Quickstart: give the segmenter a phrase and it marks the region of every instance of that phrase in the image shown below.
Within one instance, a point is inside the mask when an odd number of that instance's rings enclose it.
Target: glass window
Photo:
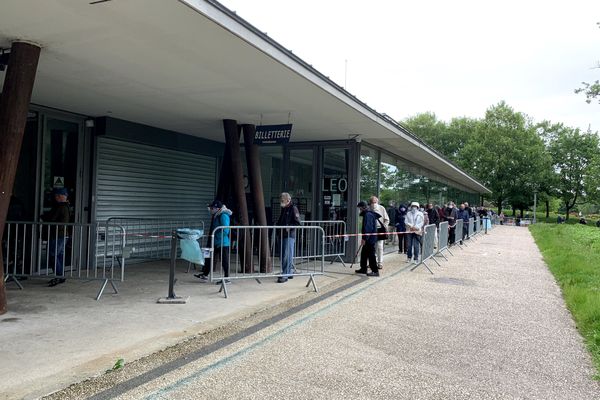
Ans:
[[[323,210],[323,220],[342,220],[347,221],[348,199],[348,179],[349,149],[339,148],[323,149],[323,169],[321,186]]]
[[[290,154],[289,165],[289,174],[287,178],[287,186],[288,190],[300,212],[300,216],[302,220],[313,220],[312,190],[313,184],[313,172],[314,158],[313,149],[291,149],[289,153]],[[276,204],[279,205],[279,197],[276,197]],[[278,207],[274,213],[279,213],[280,209]]]
[[[360,163],[360,200],[367,201],[371,195],[378,195],[379,191],[377,186],[378,176],[378,160],[377,151],[363,145],[361,146]]]

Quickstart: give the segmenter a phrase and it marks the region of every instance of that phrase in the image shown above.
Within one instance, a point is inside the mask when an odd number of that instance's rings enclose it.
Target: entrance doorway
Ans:
[[[48,115],[44,120],[41,142],[40,205],[39,212],[40,216],[49,211],[52,207],[54,200],[52,191],[58,188],[65,188],[69,194],[68,198],[70,207],[71,222],[81,222],[81,206],[83,155],[83,121],[77,119],[57,118]]]

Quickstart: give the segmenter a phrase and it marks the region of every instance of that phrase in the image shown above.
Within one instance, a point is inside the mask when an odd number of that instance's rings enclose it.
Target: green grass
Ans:
[[[585,339],[588,348],[591,353],[598,372],[595,379],[600,379],[600,229],[593,226],[574,225],[538,224],[529,228],[532,233],[545,261],[561,287],[564,299],[575,320],[578,330]]]

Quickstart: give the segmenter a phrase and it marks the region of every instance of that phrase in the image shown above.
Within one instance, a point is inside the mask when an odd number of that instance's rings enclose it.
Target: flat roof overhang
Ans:
[[[490,193],[488,189],[442,157],[400,126],[370,108],[264,34],[215,1],[207,0],[111,0],[95,4],[90,0],[3,0],[0,4],[0,47],[9,47],[12,40],[29,40],[43,46],[32,99],[33,103],[90,116],[110,116],[223,142],[222,119],[235,119],[240,123],[265,124],[294,123],[293,141],[343,140],[355,135],[396,155],[446,178],[452,182],[478,193]]]

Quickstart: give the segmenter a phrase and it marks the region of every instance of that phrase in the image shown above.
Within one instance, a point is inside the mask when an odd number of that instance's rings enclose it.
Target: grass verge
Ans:
[[[584,338],[588,348],[591,353],[597,370],[596,379],[600,379],[600,229],[591,226],[575,225],[537,224],[529,228],[532,233],[545,261],[561,287],[566,304],[573,316],[579,331]]]

